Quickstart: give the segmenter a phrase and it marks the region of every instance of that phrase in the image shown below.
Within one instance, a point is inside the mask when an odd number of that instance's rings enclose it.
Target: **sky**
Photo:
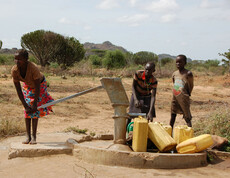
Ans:
[[[141,51],[148,51],[157,54],[168,54],[173,55],[184,54],[193,60],[201,60],[216,59],[220,60],[224,57],[219,56],[219,53],[229,52],[230,46],[230,0],[0,0],[0,40],[4,42],[2,48],[21,48],[20,39],[24,34],[38,30],[52,31],[61,35],[75,37],[82,44],[86,42],[97,43],[102,43],[105,41],[109,41],[115,45],[120,46],[133,53]]]

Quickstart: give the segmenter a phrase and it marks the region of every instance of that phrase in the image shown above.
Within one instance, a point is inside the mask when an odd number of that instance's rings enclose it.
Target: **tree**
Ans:
[[[80,43],[76,38],[72,37],[65,37],[63,43],[62,41],[62,46],[58,52],[56,53],[56,57],[54,58],[54,62],[56,62],[59,64],[63,64],[63,67],[70,66],[74,64],[75,62],[79,62],[80,60],[84,58],[85,52],[83,45],[81,44]]]
[[[37,31],[31,32],[26,34],[21,37],[21,46],[26,49],[30,51],[37,59],[39,61],[40,61],[41,66],[49,65],[50,62],[56,62],[59,64],[63,64],[63,66],[69,66],[83,58],[85,53],[83,46],[79,42],[79,41],[72,37],[65,37],[59,34],[50,31],[38,30]]]
[[[172,62],[174,60],[171,58],[164,58],[160,60],[161,65],[163,66],[167,64],[168,63]]]
[[[104,58],[103,58],[102,62],[103,66],[104,66],[108,69],[115,68],[120,68],[125,66],[126,64],[125,56],[124,53],[119,50],[114,50],[116,51],[107,51]]]
[[[3,43],[0,39],[0,48],[1,50],[2,46]]]
[[[141,51],[139,52],[134,54],[133,59],[133,60],[135,64],[139,64],[143,65],[150,61],[152,61],[156,63],[157,63],[158,59],[158,56],[154,53],[145,51]]]
[[[222,59],[222,63],[223,62],[228,66],[229,72],[230,74],[230,49],[228,49],[228,52],[222,53],[224,54],[219,53],[220,56],[224,56],[224,57],[228,59],[226,60],[227,59]]]
[[[21,37],[21,46],[26,49],[30,51],[40,63],[42,67],[50,63],[48,62],[51,61],[52,61],[58,51],[59,51],[63,44],[62,43],[64,39],[64,37],[51,31],[38,30],[36,31],[25,34]]]

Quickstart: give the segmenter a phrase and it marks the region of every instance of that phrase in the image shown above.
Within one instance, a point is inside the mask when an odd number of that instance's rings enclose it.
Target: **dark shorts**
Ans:
[[[176,98],[173,94],[173,97],[171,105],[171,114],[183,114],[183,118],[187,121],[189,121],[193,118],[192,117],[190,110],[190,99],[188,95],[182,95],[181,93],[181,96],[177,96]]]

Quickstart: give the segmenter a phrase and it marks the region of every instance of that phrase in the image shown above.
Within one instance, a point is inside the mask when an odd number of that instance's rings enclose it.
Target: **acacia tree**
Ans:
[[[222,59],[222,63],[223,61],[228,67],[229,72],[230,74],[230,49],[228,49],[229,51],[224,53],[223,54],[219,53],[220,56],[224,56],[224,57],[228,59],[226,60],[227,59]]]
[[[0,48],[1,50],[2,46],[3,43],[0,39]]]
[[[40,62],[41,66],[43,66],[47,65],[51,62],[57,62],[58,64],[62,64],[65,66],[69,66],[83,58],[85,53],[83,46],[76,39],[72,37],[65,37],[59,34],[50,31],[38,30],[37,31],[31,32],[26,34],[21,37],[21,46],[26,49],[30,51]]]

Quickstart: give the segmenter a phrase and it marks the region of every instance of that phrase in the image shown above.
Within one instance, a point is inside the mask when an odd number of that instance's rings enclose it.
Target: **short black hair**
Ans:
[[[145,64],[149,64],[152,68],[155,68],[155,63],[151,61],[150,61]]]
[[[186,64],[187,62],[187,57],[185,55],[181,54],[176,57],[178,57],[182,58],[185,62]]]
[[[17,54],[24,57],[26,59],[28,59],[29,55],[27,50],[25,49],[20,49],[15,53]]]

